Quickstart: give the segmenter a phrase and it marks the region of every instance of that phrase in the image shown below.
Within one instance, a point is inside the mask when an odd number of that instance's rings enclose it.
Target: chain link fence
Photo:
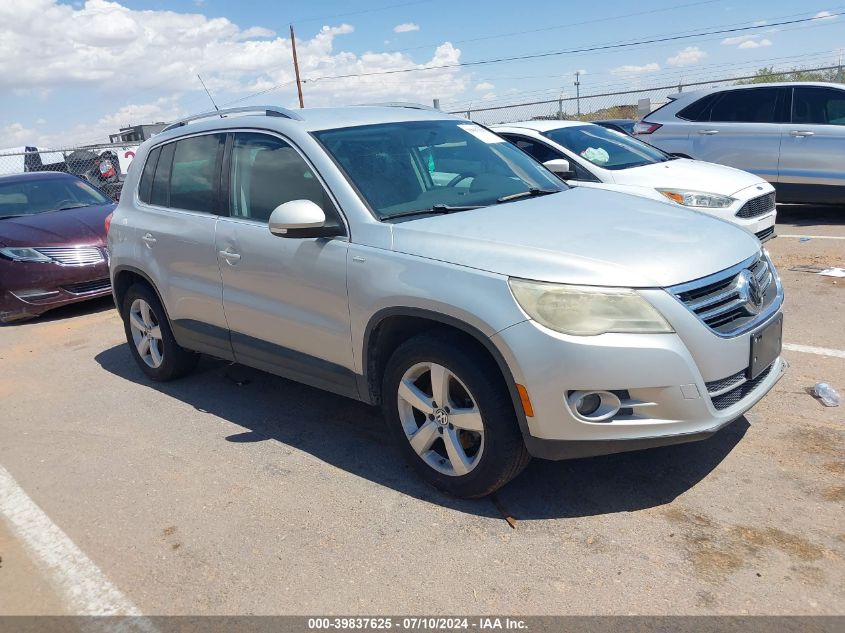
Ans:
[[[689,90],[733,85],[742,82],[761,81],[791,81],[796,71],[788,71],[767,76],[753,75],[635,89],[565,97],[547,100],[453,110],[449,113],[464,116],[480,123],[488,125],[530,120],[578,120],[587,121],[613,119],[639,119],[668,102],[670,95]],[[800,70],[802,74],[825,73],[832,79],[841,78],[842,70],[838,65]]]
[[[0,176],[33,172],[59,172],[72,174],[81,177],[115,200],[119,199],[125,177],[137,149],[137,145],[102,144],[56,149],[48,149],[29,146],[5,149],[0,149]]]

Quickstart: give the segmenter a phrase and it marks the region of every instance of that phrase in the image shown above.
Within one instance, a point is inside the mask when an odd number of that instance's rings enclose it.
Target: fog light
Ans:
[[[603,422],[608,421],[620,412],[622,404],[618,396],[608,391],[573,391],[568,394],[567,401],[576,417],[589,422]]]
[[[595,413],[601,405],[602,401],[601,397],[595,393],[590,393],[578,399],[576,403],[576,409],[579,414],[586,417]]]

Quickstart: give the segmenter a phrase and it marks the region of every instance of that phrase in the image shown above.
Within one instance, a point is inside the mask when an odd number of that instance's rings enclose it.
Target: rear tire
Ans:
[[[422,334],[403,343],[388,360],[383,379],[383,412],[390,431],[404,456],[424,479],[443,492],[457,497],[476,498],[490,494],[517,476],[529,464],[530,458],[523,441],[511,398],[497,366],[460,337],[447,332]]]
[[[124,296],[121,311],[128,344],[133,357],[140,368],[153,381],[169,381],[183,376],[194,369],[199,359],[199,354],[180,347],[174,337],[166,314],[155,292],[145,284],[136,283],[127,290]]]

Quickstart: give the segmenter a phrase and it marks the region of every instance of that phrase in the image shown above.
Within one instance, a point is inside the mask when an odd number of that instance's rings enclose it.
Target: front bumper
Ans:
[[[515,325],[496,334],[493,339],[511,368],[515,380],[526,387],[535,415],[526,419],[526,445],[533,455],[551,460],[612,453],[703,439],[740,417],[766,394],[783,375],[787,364],[781,356],[774,360],[765,375],[739,389],[737,398],[727,400],[709,395],[720,391],[714,385],[747,369],[750,361],[750,337],[780,316],[780,309],[749,332],[731,338],[719,337],[668,293],[661,290],[640,291],[663,313],[676,330],[673,334],[607,334],[591,337],[577,337],[556,333],[530,320]],[[566,400],[570,392],[601,390],[622,394],[623,412],[608,421],[591,423],[576,415]]]
[[[111,291],[107,261],[85,266],[64,266],[56,264],[35,262],[31,263],[10,261],[0,258],[0,324],[36,317],[51,309],[72,303],[109,295]]]

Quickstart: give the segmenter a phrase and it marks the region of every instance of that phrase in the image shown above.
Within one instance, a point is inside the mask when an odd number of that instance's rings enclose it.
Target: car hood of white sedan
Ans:
[[[754,255],[761,247],[753,235],[726,222],[688,209],[616,192],[584,188],[574,188],[560,193],[467,211],[400,222],[392,225],[394,250],[400,252],[515,277],[568,284],[633,287],[665,287],[697,279],[730,267]]]
[[[755,185],[762,187],[761,194],[772,190],[772,186],[756,175],[730,167],[707,162],[681,158],[665,162],[652,164],[621,170],[615,170],[610,172],[615,183],[660,188],[669,188],[684,189],[730,196],[742,190]]]

